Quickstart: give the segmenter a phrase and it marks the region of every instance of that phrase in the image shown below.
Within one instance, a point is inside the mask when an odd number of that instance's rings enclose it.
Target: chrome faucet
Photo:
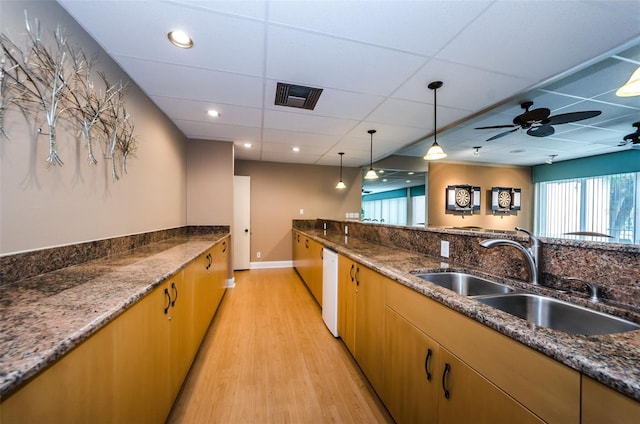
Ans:
[[[511,246],[515,247],[523,253],[527,262],[529,269],[529,282],[534,285],[540,284],[541,266],[541,244],[538,238],[536,237],[529,231],[519,227],[514,227],[518,231],[522,231],[528,235],[531,247],[528,248],[516,241],[505,239],[490,239],[480,242],[480,245],[485,248],[490,248],[498,246]]]

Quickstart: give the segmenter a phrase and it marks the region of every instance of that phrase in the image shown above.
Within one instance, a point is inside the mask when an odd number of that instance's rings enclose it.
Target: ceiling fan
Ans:
[[[624,146],[628,144],[632,144],[632,149],[640,149],[640,121],[639,121],[632,124],[632,126],[636,128],[635,132],[628,134],[623,137],[623,141],[617,146]]]
[[[474,129],[491,129],[514,128],[498,134],[485,141],[491,141],[503,137],[520,129],[527,130],[528,135],[536,137],[546,137],[555,134],[554,125],[564,124],[584,120],[600,115],[602,111],[583,111],[567,113],[550,116],[551,111],[547,108],[540,108],[529,110],[533,105],[533,101],[525,101],[519,106],[526,111],[513,119],[513,124],[479,127]]]

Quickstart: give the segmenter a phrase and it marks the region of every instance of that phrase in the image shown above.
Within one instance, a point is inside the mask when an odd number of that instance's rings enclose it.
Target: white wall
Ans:
[[[182,226],[187,224],[186,178],[186,140],[182,134],[136,85],[131,84],[125,103],[135,125],[139,146],[136,156],[128,159],[128,173],[115,183],[111,178],[109,161],[104,159],[102,149],[96,148],[97,165],[88,165],[86,147],[78,137],[75,129],[57,128],[59,149],[65,167],[47,167],[48,142],[45,136],[33,137],[34,127],[45,125],[14,111],[6,111],[5,126],[11,139],[0,139],[0,255],[67,244]],[[65,29],[71,43],[80,47],[88,55],[100,51],[100,62],[98,68],[103,70],[112,81],[129,78],[121,70],[56,2],[14,1],[1,0],[0,5],[0,30],[16,39],[24,33],[24,9],[28,11],[29,17],[40,19],[43,30],[50,33],[59,24]]]

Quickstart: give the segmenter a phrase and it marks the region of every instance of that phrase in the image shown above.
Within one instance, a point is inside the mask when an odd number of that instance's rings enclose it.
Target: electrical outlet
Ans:
[[[444,257],[448,258],[449,256],[449,241],[446,241],[442,240],[441,243],[441,256]]]
[[[299,213],[300,215],[304,215],[304,209],[299,209]]]
[[[257,252],[256,254],[256,258],[260,259],[261,257],[261,252]]]

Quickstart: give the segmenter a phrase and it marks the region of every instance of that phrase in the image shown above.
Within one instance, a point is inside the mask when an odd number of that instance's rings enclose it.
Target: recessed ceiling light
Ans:
[[[385,179],[382,179],[382,182],[386,182],[389,180]]]
[[[408,172],[408,175],[414,175],[414,172]]]
[[[220,115],[221,114],[217,111],[212,109],[213,110],[208,110],[207,114],[212,117],[219,117]]]
[[[411,180],[407,180],[404,182],[409,183],[411,182]]]
[[[244,143],[244,147],[248,149],[252,148],[254,146],[250,143]]]
[[[385,172],[385,170],[383,169],[381,169],[377,172],[381,174]]]
[[[293,147],[292,150],[294,152],[299,152],[300,150],[300,148],[298,147]]]
[[[175,30],[177,31],[172,31],[167,34],[168,38],[172,44],[178,47],[187,49],[193,47],[193,42],[187,33],[181,30]]]

